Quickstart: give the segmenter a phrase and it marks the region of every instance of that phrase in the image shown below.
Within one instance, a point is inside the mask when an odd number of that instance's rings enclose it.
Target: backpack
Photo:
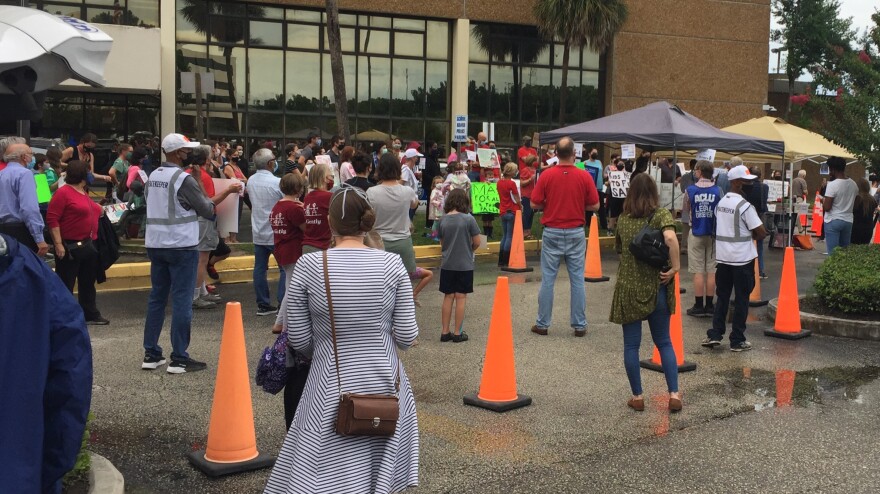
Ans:
[[[629,250],[636,259],[646,263],[656,268],[661,269],[667,265],[669,260],[669,250],[662,231],[651,226],[651,223],[656,212],[656,209],[648,218],[646,224],[634,237],[629,246]]]

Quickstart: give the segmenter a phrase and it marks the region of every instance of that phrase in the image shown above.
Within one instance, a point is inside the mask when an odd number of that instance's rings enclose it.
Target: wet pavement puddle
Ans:
[[[758,403],[753,404],[756,411],[794,406],[801,407],[826,404],[843,400],[863,405],[864,399],[858,388],[874,381],[880,377],[880,366],[850,367],[835,366],[799,372],[787,369],[771,371],[746,367],[718,374],[725,382],[709,386],[719,395],[731,399],[742,400],[751,395],[758,397]]]

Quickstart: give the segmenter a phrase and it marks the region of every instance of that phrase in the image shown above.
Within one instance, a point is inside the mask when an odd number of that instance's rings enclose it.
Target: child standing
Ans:
[[[302,254],[302,242],[306,225],[303,204],[299,199],[305,188],[304,178],[300,174],[288,173],[282,178],[279,185],[284,196],[273,207],[269,217],[274,237],[274,255],[278,263],[283,267],[285,275],[285,290],[289,283],[296,263]],[[280,310],[278,316],[283,315]]]
[[[432,231],[430,235],[432,239],[437,240],[437,236],[438,220],[442,217],[443,213],[444,194],[443,189],[443,177],[438,175],[432,180],[432,189],[430,195],[428,207],[428,219],[433,222],[432,227]]]
[[[499,197],[499,211],[501,216],[502,226],[502,236],[499,253],[498,267],[506,267],[509,261],[512,244],[512,239],[514,224],[516,217],[516,212],[520,210],[520,198],[518,189],[516,184],[512,179],[517,175],[517,165],[511,161],[504,166],[502,177],[497,184],[497,189]]]
[[[444,214],[439,221],[438,235],[441,242],[442,256],[439,289],[444,295],[441,320],[442,324],[441,342],[452,341],[457,343],[468,340],[468,335],[462,330],[467,293],[473,293],[474,251],[480,246],[480,231],[476,221],[470,214],[470,200],[468,195],[463,189],[454,189],[449,192],[444,205]],[[455,306],[455,332],[450,332],[453,302]]]

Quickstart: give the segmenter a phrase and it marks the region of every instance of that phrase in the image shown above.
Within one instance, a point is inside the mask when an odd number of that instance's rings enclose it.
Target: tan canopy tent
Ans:
[[[753,119],[721,129],[728,132],[785,142],[784,162],[797,162],[807,160],[822,163],[827,157],[838,156],[851,161],[857,159],[850,152],[826,139],[821,135],[788,123],[780,118],[767,116]],[[716,161],[724,161],[735,155],[740,156],[745,162],[778,162],[782,159],[781,155],[749,153],[739,154],[731,154],[718,152],[716,156]],[[678,150],[677,158],[694,158],[698,150],[684,151]]]
[[[357,134],[352,137],[356,141],[364,141],[383,142],[391,140],[391,135],[381,131],[373,129],[373,130],[364,131]]]

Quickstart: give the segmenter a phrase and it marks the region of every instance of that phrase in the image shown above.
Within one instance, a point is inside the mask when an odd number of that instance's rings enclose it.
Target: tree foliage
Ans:
[[[772,11],[781,27],[771,31],[771,40],[782,43],[785,53],[785,71],[789,84],[789,98],[792,94],[794,82],[810,67],[828,60],[832,53],[833,47],[845,45],[854,36],[849,26],[850,20],[840,18],[839,11],[840,5],[838,0],[772,0]]]
[[[832,54],[821,63],[810,68],[817,85],[817,94],[810,98],[806,107],[812,114],[822,134],[850,151],[865,162],[876,172],[880,173],[880,12],[875,12],[871,17],[874,24],[856,45],[839,45],[832,50]],[[830,90],[835,96],[826,95]]]
[[[569,52],[571,47],[587,47],[602,54],[611,44],[614,37],[624,25],[628,16],[628,9],[624,0],[538,0],[535,4],[533,12],[540,32],[549,40],[556,39],[564,44],[561,88],[560,93],[560,110],[559,123],[564,126],[566,105]]]

